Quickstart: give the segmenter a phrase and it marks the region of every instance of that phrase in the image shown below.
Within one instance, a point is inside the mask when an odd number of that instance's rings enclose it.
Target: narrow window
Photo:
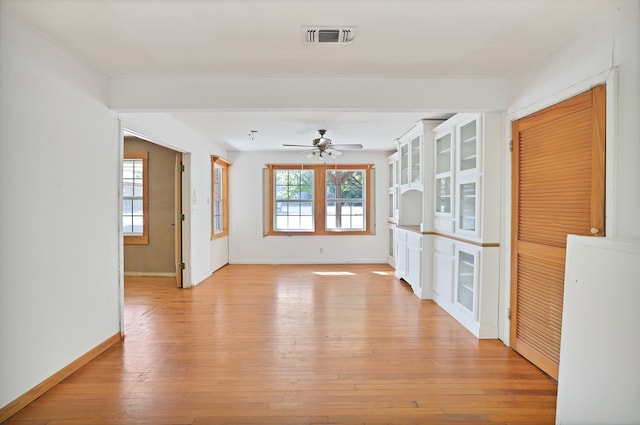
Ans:
[[[228,169],[231,163],[217,156],[212,156],[212,232],[211,239],[213,239],[228,235],[228,228],[229,224],[228,213]]]
[[[148,152],[125,152],[123,160],[122,188],[123,198],[122,220],[123,226],[124,244],[148,244],[149,215],[148,211],[149,199],[148,195],[149,191],[148,172]]]

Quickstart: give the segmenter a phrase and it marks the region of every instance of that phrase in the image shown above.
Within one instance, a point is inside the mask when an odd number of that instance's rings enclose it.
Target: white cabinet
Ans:
[[[460,247],[456,247],[454,290],[456,304],[465,309],[472,317],[477,308],[477,301],[476,297],[477,291],[477,282],[478,278],[477,273],[479,265],[479,250],[471,250]]]
[[[409,232],[407,235],[407,261],[408,263],[406,280],[411,286],[416,295],[420,296],[422,285],[422,235],[414,232]]]
[[[486,241],[497,242],[499,238],[499,179],[500,161],[499,143],[500,139],[499,115],[494,113],[488,114],[465,113],[456,115],[439,126],[435,128],[434,159],[436,171],[434,204],[435,226],[436,231],[477,241]]]
[[[397,224],[394,231],[396,276],[410,284],[413,291],[420,299],[433,299],[478,338],[498,338],[498,316],[500,199],[500,115],[496,113],[465,113],[456,115],[444,122],[421,121],[398,140],[397,152],[389,158],[389,222]]]
[[[452,197],[454,184],[453,179],[453,165],[454,139],[453,130],[450,128],[442,131],[435,139],[435,186],[434,193],[435,197],[434,202],[434,228],[442,231],[449,232],[453,232],[453,201]]]
[[[398,279],[402,279],[409,284],[416,295],[421,297],[422,285],[422,236],[419,232],[400,227],[395,227],[396,249],[396,270],[395,275]]]
[[[396,244],[395,235],[396,225],[392,223],[388,223],[388,233],[387,256],[387,260],[388,264],[392,267],[396,267],[396,251],[397,247]]]
[[[443,237],[436,237],[434,255],[434,300],[443,308],[478,338],[498,338],[498,293],[499,247],[484,247]]]
[[[433,281],[433,299],[439,304],[451,304],[453,301],[453,287],[455,244],[453,240],[447,238],[435,237],[434,242]]]
[[[388,207],[387,211],[388,215],[388,221],[392,223],[398,223],[400,199],[399,176],[400,171],[399,166],[399,154],[397,152],[388,157]]]
[[[457,186],[457,192],[456,205],[457,214],[455,222],[455,232],[473,237],[478,237],[480,230],[478,217],[481,213],[480,206],[480,176],[475,176],[465,177],[459,178]]]
[[[413,129],[398,139],[399,164],[400,168],[400,190],[404,191],[413,189],[422,190],[423,185],[422,178],[422,126],[416,125]]]
[[[396,227],[395,232],[395,243],[396,247],[395,252],[396,256],[395,275],[398,279],[406,279],[408,272],[408,260],[407,237],[408,231],[400,227]]]
[[[457,172],[462,174],[470,172],[472,173],[477,171],[480,164],[480,160],[479,155],[481,151],[480,146],[481,139],[480,130],[481,114],[470,114],[467,116],[461,115],[461,121],[456,126],[456,145],[458,153],[456,164]]]

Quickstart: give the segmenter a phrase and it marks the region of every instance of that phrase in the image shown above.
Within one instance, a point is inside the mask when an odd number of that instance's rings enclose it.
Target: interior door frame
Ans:
[[[181,181],[181,198],[182,212],[185,218],[182,224],[182,260],[185,264],[182,277],[183,289],[192,287],[191,254],[191,182],[191,153],[166,143],[159,142],[157,138],[146,136],[144,130],[139,130],[131,123],[118,119],[118,131],[117,142],[119,147],[117,172],[115,184],[118,189],[118,259],[118,277],[120,328],[120,332],[123,337],[125,332],[124,313],[125,306],[124,293],[124,250],[122,220],[120,216],[122,209],[122,160],[124,149],[124,136],[125,132],[153,143],[181,153],[184,170]]]
[[[499,317],[499,339],[504,342],[506,346],[511,346],[510,334],[511,324],[510,317],[511,291],[512,207],[512,184],[513,166],[509,143],[512,138],[512,122],[573,97],[598,85],[606,84],[606,105],[605,188],[605,219],[606,237],[614,239],[617,235],[615,208],[618,202],[617,187],[617,180],[615,174],[617,167],[617,119],[618,115],[617,100],[617,68],[610,68],[568,88],[560,89],[556,94],[524,106],[518,106],[512,110],[508,110],[504,122],[505,145],[503,162],[504,168],[502,182],[504,219],[502,225],[501,256],[502,260],[499,297],[500,302]]]

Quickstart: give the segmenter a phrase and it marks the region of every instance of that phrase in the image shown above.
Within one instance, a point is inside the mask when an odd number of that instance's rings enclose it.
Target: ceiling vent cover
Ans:
[[[303,27],[303,39],[306,44],[348,44],[352,42],[355,36],[355,27]]]

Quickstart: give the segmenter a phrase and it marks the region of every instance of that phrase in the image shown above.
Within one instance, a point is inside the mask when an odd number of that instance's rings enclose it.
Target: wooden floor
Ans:
[[[129,279],[125,286],[126,338],[11,418],[6,424],[52,425],[183,424],[198,425],[279,424],[529,424],[554,424],[557,384],[498,340],[478,340],[433,302],[416,299],[407,285],[395,279],[386,265],[310,266],[228,265],[192,290],[181,290],[165,280]]]

